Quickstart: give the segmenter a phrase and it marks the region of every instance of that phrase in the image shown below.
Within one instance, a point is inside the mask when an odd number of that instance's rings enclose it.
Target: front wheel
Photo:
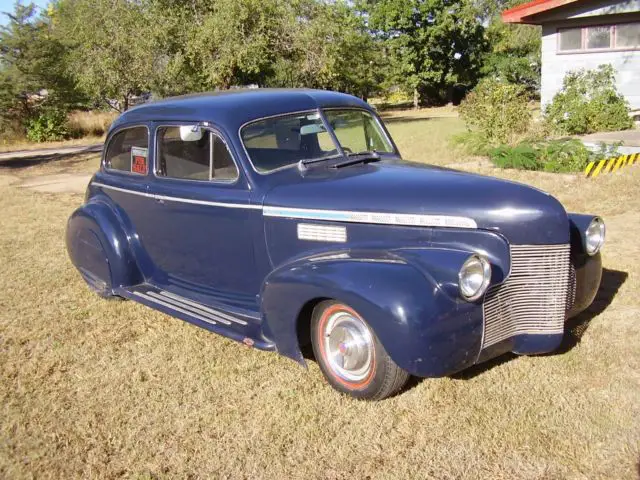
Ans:
[[[409,377],[408,373],[395,364],[365,320],[349,306],[335,301],[323,301],[314,309],[311,327],[312,344],[315,356],[326,379],[335,389],[360,399],[381,400],[398,392],[406,383]]]

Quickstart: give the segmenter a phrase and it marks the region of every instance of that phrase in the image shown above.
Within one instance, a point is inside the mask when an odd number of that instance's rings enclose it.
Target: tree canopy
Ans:
[[[477,81],[482,55],[487,49],[487,43],[484,37],[484,30],[476,4],[469,0],[365,0],[359,5],[368,14],[369,26],[373,34],[382,38],[390,51],[390,74],[393,81],[414,93],[414,101],[416,105],[425,101],[440,102],[452,99],[455,86],[472,87]]]
[[[16,3],[5,27],[0,27],[0,101],[3,107],[3,118],[26,118],[48,104],[64,109],[81,102],[125,111],[141,95],[163,96],[249,85],[264,87],[312,87],[344,91],[364,98],[389,91],[401,91],[413,96],[416,106],[449,102],[468,91],[485,75],[525,85],[534,94],[539,86],[539,33],[534,27],[503,25],[498,14],[516,1],[493,0],[215,0],[54,0],[44,12],[30,4]]]

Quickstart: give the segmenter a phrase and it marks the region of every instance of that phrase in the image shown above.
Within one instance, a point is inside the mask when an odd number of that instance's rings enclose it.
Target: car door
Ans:
[[[150,175],[150,146],[151,131],[146,124],[134,124],[125,126],[113,132],[107,140],[104,152],[102,167],[94,179],[94,186],[100,187],[110,198],[122,222],[127,235],[130,239],[134,254],[145,278],[149,278],[153,274],[154,268],[145,254],[144,241],[146,234],[153,226],[150,222],[149,211],[154,208],[154,200],[148,192],[148,187]]]
[[[157,270],[152,282],[177,293],[201,299],[205,297],[253,309],[261,285],[255,268],[252,227],[261,217],[261,208],[250,204],[250,191],[226,142],[217,130],[201,128],[194,125],[174,125],[159,125],[155,130],[154,178],[150,183],[150,192],[156,197],[151,213],[154,233],[147,235],[146,248]]]

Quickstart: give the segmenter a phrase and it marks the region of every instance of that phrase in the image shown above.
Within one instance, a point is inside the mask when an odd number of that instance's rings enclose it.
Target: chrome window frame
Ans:
[[[104,146],[101,161],[101,167],[104,172],[112,174],[112,173],[142,178],[148,177],[152,168],[150,168],[150,163],[151,159],[149,154],[150,150],[151,130],[147,124],[142,123],[140,124],[124,125],[119,127],[109,134],[109,136]],[[110,144],[111,144],[115,136],[124,131],[136,128],[145,128],[147,132],[147,172],[144,174],[130,171],[115,169],[107,166],[106,159]]]
[[[325,107],[319,107],[315,109],[280,113],[263,117],[259,117],[243,123],[238,129],[238,137],[248,162],[252,170],[259,175],[264,176],[270,175],[277,172],[296,167],[298,162],[287,165],[271,170],[264,172],[259,171],[255,166],[248,152],[242,137],[242,129],[251,124],[270,119],[280,117],[293,116],[303,114],[318,113],[327,131],[336,145],[340,155],[335,156],[344,156],[344,152],[340,143],[335,135],[335,133],[328,124],[323,111],[330,110],[356,110],[363,111],[371,115],[382,131],[386,139],[390,144],[395,153],[383,153],[383,155],[393,155],[401,158],[400,153],[395,143],[392,139],[383,123],[380,120],[379,115],[371,110],[362,107],[344,106]]]
[[[207,184],[235,186],[240,180],[240,171],[239,164],[223,135],[218,129],[202,122],[169,122],[156,125],[154,131],[154,159],[152,172],[154,179],[186,182],[195,182],[202,185]],[[178,128],[185,125],[189,125],[198,126],[206,130],[211,135],[216,135],[223,143],[229,154],[236,169],[236,176],[233,180],[225,179],[219,180],[212,176],[213,172],[213,143],[210,139],[209,154],[209,179],[192,179],[176,177],[172,177],[158,174],[159,160],[159,142],[158,131],[162,128]]]

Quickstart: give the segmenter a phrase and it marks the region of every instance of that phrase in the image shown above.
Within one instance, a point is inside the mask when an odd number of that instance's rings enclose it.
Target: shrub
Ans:
[[[55,109],[49,109],[43,111],[33,118],[27,121],[26,130],[27,139],[34,142],[56,141],[65,139],[69,136],[66,124],[67,119],[65,110]]]
[[[595,154],[588,149],[577,139],[567,139],[565,140],[554,140],[542,143],[538,146],[539,150],[539,161],[542,165],[543,170],[549,172],[575,172],[584,170],[588,163]]]
[[[528,100],[525,88],[519,85],[509,83],[490,78],[486,78],[478,84],[460,105],[459,111],[469,130],[478,131],[487,141],[488,145],[497,145],[503,143],[511,143],[520,135],[526,132],[531,120],[531,113],[528,108]]]
[[[456,147],[461,147],[466,152],[472,155],[487,156],[495,146],[489,144],[489,142],[482,133],[475,131],[467,131],[453,135],[450,139],[451,144]]]
[[[535,143],[528,141],[521,142],[515,146],[501,145],[493,149],[490,153],[491,161],[500,168],[510,168],[528,170],[538,170],[550,172],[573,172],[582,171],[590,161],[599,159],[615,154],[611,149],[601,147],[600,152],[593,152],[588,149],[577,139],[563,139],[539,142]]]
[[[493,149],[490,153],[491,161],[497,166],[501,168],[509,168],[527,170],[541,170],[541,165],[538,159],[538,153],[534,146],[527,142],[523,142],[515,146],[503,144]]]
[[[568,73],[564,78],[562,90],[557,93],[545,110],[546,121],[555,132],[562,134],[585,134],[600,131],[609,131],[629,129],[633,127],[633,122],[629,115],[629,108],[628,104],[622,95],[618,93],[615,84],[615,71],[611,65],[600,65],[596,70],[580,70]]]

